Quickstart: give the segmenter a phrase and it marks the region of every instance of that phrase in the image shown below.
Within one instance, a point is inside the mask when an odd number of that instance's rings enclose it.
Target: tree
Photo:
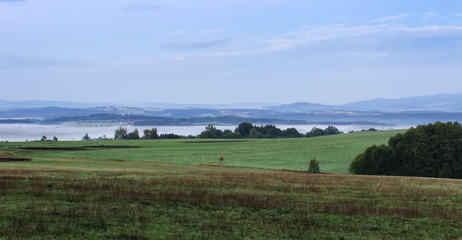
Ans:
[[[273,125],[264,125],[266,126],[257,127],[257,130],[263,135],[260,137],[265,138],[276,138],[282,136],[282,130]]]
[[[313,127],[311,131],[306,133],[306,137],[312,137],[323,136],[325,135],[324,130],[321,129],[316,127]]]
[[[320,170],[318,160],[317,162],[316,158],[314,158],[310,161],[309,165],[308,172],[313,173],[320,173]]]
[[[240,133],[242,137],[248,137],[252,128],[254,128],[253,124],[248,122],[243,122],[238,125],[239,126],[235,129],[235,133],[236,132]]]
[[[233,139],[242,138],[241,134],[238,132],[232,132],[231,130],[227,129],[225,130],[224,130],[221,136],[223,138],[229,138]]]
[[[40,141],[43,141],[41,142],[46,141],[47,141],[47,137],[46,136],[42,136],[42,137]]]
[[[298,131],[297,129],[293,128],[287,128],[287,129],[282,131],[282,134],[284,137],[293,138],[301,137],[302,136]]]
[[[324,130],[324,134],[327,135],[331,135],[338,134],[342,133],[335,127],[330,125],[325,129]]]
[[[53,140],[54,142],[58,142],[58,138],[55,136],[54,135]]]
[[[83,141],[87,141],[91,139],[90,138],[87,132],[82,138]]]
[[[232,130],[226,129],[224,130],[223,130],[222,134],[222,138],[229,138],[227,137],[234,132],[230,131]]]
[[[183,136],[171,133],[167,134],[162,134],[160,135],[160,139],[180,139],[185,137]]]
[[[200,133],[199,138],[220,138],[222,134],[222,131],[218,129],[211,124],[210,124],[206,126],[205,131],[201,132],[201,135]]]
[[[259,138],[261,137],[261,133],[256,129],[258,128],[252,128],[249,133],[249,138]]]
[[[393,175],[394,171],[398,167],[394,161],[393,153],[392,149],[385,145],[378,146],[374,145],[368,148],[367,148],[365,152],[357,156],[354,161],[350,164],[349,172],[359,174],[374,175]]]
[[[114,136],[114,140],[124,140],[128,139],[128,137],[127,128],[119,127],[119,129],[116,129],[115,132]]]
[[[415,128],[411,128],[404,133],[390,138],[388,142],[388,146],[383,145],[370,147],[363,153],[357,156],[350,165],[350,172],[358,174],[402,175],[409,176],[461,178],[462,178],[462,126],[457,122],[450,122],[446,123],[436,122],[434,124],[420,125]]]
[[[157,132],[157,128],[153,128],[150,130],[151,129],[146,129],[144,130],[144,134],[143,138],[146,139],[158,139],[160,138]]]
[[[133,140],[135,140],[140,139],[139,132],[137,128],[136,127],[134,131],[129,133],[128,135],[128,139]]]

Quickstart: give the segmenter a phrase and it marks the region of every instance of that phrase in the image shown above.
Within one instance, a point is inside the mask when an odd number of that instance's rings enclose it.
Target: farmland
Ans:
[[[2,143],[2,150],[19,152],[22,156],[26,156],[36,159],[22,168],[35,170],[39,169],[48,170],[56,168],[65,168],[69,167],[101,170],[105,168],[112,168],[114,164],[127,164],[130,168],[134,168],[146,161],[187,164],[201,163],[206,164],[217,164],[219,156],[224,155],[225,165],[257,168],[307,170],[309,160],[316,158],[320,163],[321,171],[333,173],[348,173],[348,167],[353,158],[371,145],[386,143],[390,137],[396,134],[402,130],[394,130],[392,131],[366,132],[314,138],[276,139],[256,139],[224,140],[201,139],[157,140],[101,141],[40,142],[12,143]],[[27,151],[18,148],[39,147],[45,150]],[[127,163],[120,163],[120,161],[130,161]],[[4,164],[3,169],[9,166]],[[74,151],[61,151],[67,149]]]
[[[27,159],[31,161],[0,162],[0,238],[23,239],[69,239],[300,239],[459,239],[462,235],[462,181],[445,179],[363,176],[346,175],[351,159],[370,145],[384,143],[398,131],[358,133],[315,138],[242,140],[237,142],[205,140],[164,140],[1,143],[0,150],[9,152],[9,157]],[[319,159],[321,171],[334,174],[310,174],[303,172],[312,158]],[[224,155],[224,166],[217,165],[219,155]]]

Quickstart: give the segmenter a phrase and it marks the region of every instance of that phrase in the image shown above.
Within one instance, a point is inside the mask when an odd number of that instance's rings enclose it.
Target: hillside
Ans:
[[[0,161],[0,220],[0,236],[23,239],[49,238],[96,239],[115,238],[138,239],[240,239],[244,238],[255,239],[458,239],[462,234],[462,211],[459,206],[462,184],[460,180],[325,174],[311,174],[301,171],[276,170],[283,167],[290,169],[306,169],[309,159],[315,156],[321,161],[321,170],[330,172],[345,168],[350,156],[363,149],[362,145],[384,142],[388,136],[397,132],[370,132],[347,135],[314,138],[296,142],[289,139],[274,139],[243,142],[221,141],[167,140],[34,143],[1,143],[0,150],[8,151],[13,158],[30,158],[30,161],[12,162]],[[225,165],[217,165],[218,154],[225,154]],[[29,150],[19,149],[29,146]],[[9,155],[1,154],[3,159]]]
[[[376,99],[370,100],[351,103],[340,106],[342,107],[360,110],[387,111],[397,112],[402,111],[437,111],[458,112],[462,112],[462,94],[437,94],[439,95],[425,96],[411,97],[407,98],[391,99]]]

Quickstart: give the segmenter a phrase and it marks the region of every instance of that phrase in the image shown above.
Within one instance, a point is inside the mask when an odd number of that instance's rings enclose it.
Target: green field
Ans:
[[[381,131],[312,138],[290,139],[261,139],[233,142],[215,142],[211,140],[159,140],[117,141],[0,143],[1,158],[30,158],[32,161],[14,162],[0,162],[0,239],[462,239],[462,180],[344,175],[352,159],[370,145],[384,143],[398,131]],[[319,159],[321,171],[338,174],[310,174],[300,171],[285,171],[280,169],[306,170],[311,158]],[[48,150],[21,150],[22,147],[49,148]],[[224,166],[217,165],[219,155],[224,155]],[[69,148],[58,150],[50,148]]]
[[[20,151],[21,155],[28,156],[35,160],[23,167],[27,168],[48,170],[59,166],[76,168],[76,167],[104,169],[109,161],[113,163],[118,160],[129,161],[149,161],[186,164],[191,163],[218,164],[219,155],[224,155],[224,165],[258,168],[306,170],[310,159],[316,158],[320,163],[321,171],[332,173],[348,173],[348,166],[355,156],[362,152],[371,145],[386,143],[390,137],[396,134],[402,130],[389,131],[369,132],[311,138],[273,139],[211,140],[198,139],[162,140],[98,141],[52,142],[4,143],[1,150],[16,151],[18,147],[44,147],[125,146],[136,146],[141,148],[96,148],[78,151]]]

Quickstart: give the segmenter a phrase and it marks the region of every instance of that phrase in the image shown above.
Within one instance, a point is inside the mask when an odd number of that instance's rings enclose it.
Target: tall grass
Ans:
[[[196,238],[213,239],[289,239],[346,238],[365,239],[398,237],[405,239],[425,238],[432,239],[455,239],[462,234],[462,182],[455,180],[437,180],[433,179],[312,174],[261,170],[255,171],[235,168],[225,171],[221,168],[204,166],[189,166],[189,170],[180,168],[174,176],[165,177],[163,171],[144,173],[93,173],[85,177],[78,177],[78,173],[72,172],[13,171],[7,170],[0,171],[0,236],[12,238],[58,238],[107,239],[111,238],[134,239],[192,239]],[[174,171],[176,165],[170,165]]]

